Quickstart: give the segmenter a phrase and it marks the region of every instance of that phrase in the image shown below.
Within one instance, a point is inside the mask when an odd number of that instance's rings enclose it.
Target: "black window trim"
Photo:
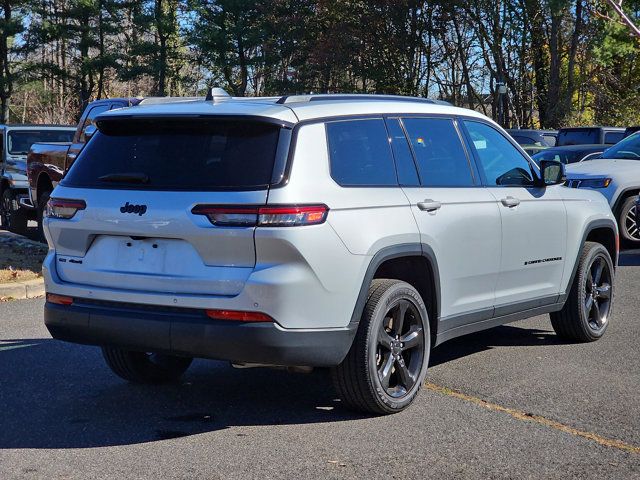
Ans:
[[[401,121],[401,118],[387,115],[383,117],[385,123],[385,127],[387,131],[388,141],[391,148],[393,158],[395,167],[398,186],[402,188],[421,188],[421,183],[420,174],[416,164],[415,156],[413,154],[407,133]],[[412,164],[418,181],[418,185],[405,185],[400,182],[400,177],[398,171],[398,159],[397,159],[392,145],[393,139],[391,136],[388,123],[395,120],[397,123],[404,136],[410,155]]]
[[[539,180],[539,167],[522,148],[517,142],[508,135],[505,135],[491,123],[480,118],[465,116],[460,116],[460,127],[464,134],[466,141],[471,152],[480,175],[481,185],[488,188],[537,188],[534,181],[530,186],[516,185],[490,185],[487,180],[481,165],[481,161],[475,149],[472,148],[473,142],[469,132],[465,124],[466,121],[470,121],[483,124],[493,129],[510,143],[523,157],[530,167],[532,175]]]

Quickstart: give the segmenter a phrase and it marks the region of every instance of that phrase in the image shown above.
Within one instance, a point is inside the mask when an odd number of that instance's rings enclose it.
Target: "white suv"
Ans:
[[[640,221],[636,206],[636,199],[640,191],[640,131],[626,138],[603,152],[599,159],[567,166],[568,185],[574,188],[593,189],[603,194],[609,203],[617,219],[620,232],[622,237],[629,245],[637,248],[640,244],[640,229],[638,221]]]
[[[418,98],[340,95],[239,99],[213,94],[208,100],[135,107],[100,115],[96,133],[51,197],[44,229],[51,249],[43,265],[47,292],[45,322],[54,338],[101,346],[110,369],[125,379],[138,382],[173,381],[187,369],[193,357],[222,359],[237,364],[331,367],[338,392],[348,407],[378,413],[398,412],[410,404],[424,381],[431,347],[452,338],[538,314],[551,313],[554,328],[564,339],[594,341],[606,331],[611,311],[618,239],[615,220],[604,198],[595,192],[565,188],[562,164],[544,161],[540,170],[499,126],[480,114]]]

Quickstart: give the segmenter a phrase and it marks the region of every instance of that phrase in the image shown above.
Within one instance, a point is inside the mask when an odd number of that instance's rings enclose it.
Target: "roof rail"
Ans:
[[[418,97],[412,97],[396,95],[357,94],[309,94],[307,95],[286,95],[279,98],[276,102],[278,104],[299,103],[303,102],[326,101],[338,100],[347,101],[396,101],[415,102],[445,105],[451,105],[449,102]]]
[[[147,97],[140,100],[139,104],[146,105],[150,105],[172,103],[195,101],[202,100],[202,97]]]

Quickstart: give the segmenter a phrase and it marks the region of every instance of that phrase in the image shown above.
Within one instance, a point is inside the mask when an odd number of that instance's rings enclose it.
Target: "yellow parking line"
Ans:
[[[490,410],[505,413],[518,420],[537,423],[567,433],[593,441],[601,445],[625,451],[631,453],[640,454],[640,447],[628,444],[622,441],[606,438],[594,433],[580,430],[574,428],[553,420],[537,415],[527,413],[523,411],[506,407],[486,401],[480,398],[471,396],[455,390],[428,382],[423,385],[428,389],[438,393],[470,402]]]

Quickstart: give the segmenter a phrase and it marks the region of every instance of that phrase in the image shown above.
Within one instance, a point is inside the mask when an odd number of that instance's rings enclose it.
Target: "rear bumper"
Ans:
[[[343,360],[350,348],[358,325],[332,329],[284,329],[274,322],[254,323],[211,320],[201,311],[193,309],[157,307],[106,302],[101,305],[94,302],[77,299],[72,306],[63,306],[46,302],[44,312],[45,324],[54,338],[75,343],[104,346],[112,346],[137,351],[159,352],[185,356],[226,360],[238,363],[257,363],[292,366],[335,366]]]

